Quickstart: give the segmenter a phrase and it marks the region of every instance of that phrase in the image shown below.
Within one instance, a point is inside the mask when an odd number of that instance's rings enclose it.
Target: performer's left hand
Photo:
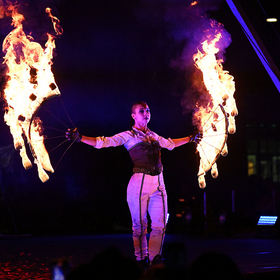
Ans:
[[[192,135],[190,135],[190,142],[196,142],[194,143],[199,144],[203,137],[203,134],[202,133],[198,131],[199,132],[196,132]]]

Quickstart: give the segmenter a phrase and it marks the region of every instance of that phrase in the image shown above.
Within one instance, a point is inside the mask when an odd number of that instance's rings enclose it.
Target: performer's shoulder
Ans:
[[[126,135],[132,137],[137,134],[134,132],[136,131],[131,130],[127,130],[122,132],[121,133]]]

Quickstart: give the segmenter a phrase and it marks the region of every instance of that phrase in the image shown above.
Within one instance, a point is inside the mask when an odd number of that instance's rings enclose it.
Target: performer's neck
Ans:
[[[148,125],[142,126],[138,126],[140,125],[135,126],[134,124],[134,128],[145,133],[146,133],[148,129],[147,126]]]

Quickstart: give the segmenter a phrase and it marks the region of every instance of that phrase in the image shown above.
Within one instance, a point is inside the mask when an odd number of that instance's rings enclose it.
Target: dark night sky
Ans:
[[[183,137],[193,132],[194,128],[191,123],[191,112],[184,113],[181,103],[185,89],[191,86],[190,81],[185,78],[194,66],[190,65],[183,70],[171,67],[172,61],[178,61],[184,48],[191,49],[198,38],[192,37],[196,28],[201,31],[201,26],[196,26],[196,22],[182,13],[190,1],[169,1],[165,0],[149,1],[110,0],[98,1],[54,1],[24,1],[29,4],[23,8],[26,18],[25,29],[31,31],[34,38],[43,43],[44,39],[42,35],[47,21],[44,15],[44,9],[48,4],[53,10],[53,14],[59,18],[64,31],[63,35],[56,40],[56,46],[53,69],[57,83],[62,94],[61,98],[70,117],[82,134],[93,136],[105,135],[109,136],[129,128],[130,105],[137,100],[146,100],[152,110],[152,119],[149,127],[164,137]],[[26,171],[22,167],[18,153],[12,150],[12,159],[9,165],[2,168],[5,194],[12,204],[21,231],[32,231],[32,221],[39,219],[44,222],[34,230],[45,232],[49,231],[59,223],[62,230],[78,224],[81,228],[94,230],[116,221],[124,224],[129,223],[129,215],[125,200],[127,183],[131,172],[131,164],[126,150],[122,147],[97,150],[87,145],[75,143],[68,151],[59,164],[54,174],[50,174],[50,180],[44,184],[38,179],[36,167]],[[207,175],[207,191],[215,197],[213,206],[226,204],[230,197],[230,189],[243,188],[247,173],[246,150],[246,124],[279,123],[279,94],[225,1],[201,1],[201,11],[208,11],[208,15],[222,23],[231,36],[232,42],[226,50],[224,68],[234,77],[236,84],[235,96],[240,115],[236,116],[237,133],[230,136],[228,141],[229,153],[226,158],[220,158],[218,162],[219,178],[215,180]],[[163,150],[163,161],[165,168],[165,179],[170,200],[170,212],[174,211],[175,200],[181,197],[187,198],[195,196],[199,199],[202,193],[197,184],[197,175],[198,161],[194,145],[189,144],[170,152]],[[276,29],[264,22],[263,13],[256,1],[240,1],[278,67],[280,64],[279,49],[280,40],[277,34],[279,23],[274,25]],[[58,98],[54,98],[45,105],[57,117],[71,125]],[[5,150],[13,141],[8,128],[2,120],[0,124],[1,133],[0,146]],[[57,120],[41,109],[39,114],[45,125],[66,130]],[[63,145],[49,154],[55,167],[68,145]],[[1,20],[1,37],[3,40],[10,30],[8,18]],[[49,151],[62,141],[47,140],[46,145]],[[46,128],[45,133],[50,137],[64,134]],[[190,37],[184,39],[180,30],[187,30]],[[267,12],[270,1],[262,1],[265,8]],[[260,25],[257,20],[261,19],[264,23]],[[100,222],[102,216],[107,222]]]

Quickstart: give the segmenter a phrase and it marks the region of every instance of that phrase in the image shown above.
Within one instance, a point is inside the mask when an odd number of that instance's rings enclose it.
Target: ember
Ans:
[[[191,6],[197,5],[197,3],[199,2],[195,1],[191,3]]]
[[[8,280],[17,279],[36,279],[47,280],[51,279],[51,274],[50,270],[45,264],[41,264],[34,262],[31,263],[27,261],[20,261],[20,262],[16,264],[12,264],[11,262],[0,262],[0,279],[10,279]]]

